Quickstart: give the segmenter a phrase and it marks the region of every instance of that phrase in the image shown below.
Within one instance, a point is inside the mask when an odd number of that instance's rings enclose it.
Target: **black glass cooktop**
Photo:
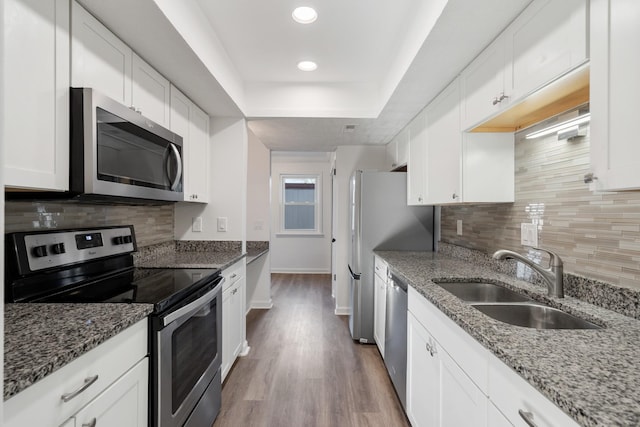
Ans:
[[[26,279],[17,283],[9,302],[76,303],[143,303],[154,304],[154,312],[159,313],[190,295],[211,284],[220,273],[220,269],[150,269],[129,267],[107,273],[99,274],[81,271],[61,277],[48,277],[48,283],[44,277]]]

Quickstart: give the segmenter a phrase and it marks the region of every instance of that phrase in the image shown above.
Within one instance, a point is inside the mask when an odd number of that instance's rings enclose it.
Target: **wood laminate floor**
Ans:
[[[350,337],[348,326],[348,316],[335,316],[329,275],[272,274],[272,295],[274,306],[271,310],[252,310],[247,317],[247,337],[252,350],[248,356],[238,359],[223,385],[221,410],[213,427],[237,426],[340,426],[409,426],[376,346],[356,344]]]

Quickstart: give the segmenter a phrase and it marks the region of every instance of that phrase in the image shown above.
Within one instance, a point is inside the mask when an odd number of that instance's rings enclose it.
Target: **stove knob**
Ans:
[[[62,254],[66,253],[65,247],[64,243],[59,243],[52,245],[51,249],[54,254]]]
[[[113,241],[114,245],[122,245],[124,242],[123,236],[117,236],[113,238]]]
[[[124,243],[131,244],[133,240],[131,235],[125,235],[124,237],[123,235]]]
[[[48,255],[47,250],[45,245],[41,245],[43,246],[37,246],[32,249],[32,252],[35,257],[44,257]]]

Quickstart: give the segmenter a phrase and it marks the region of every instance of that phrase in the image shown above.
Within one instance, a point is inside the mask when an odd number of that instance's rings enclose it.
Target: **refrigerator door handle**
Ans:
[[[358,274],[354,273],[350,266],[348,266],[351,277],[355,280],[360,280],[361,276],[361,274]]]

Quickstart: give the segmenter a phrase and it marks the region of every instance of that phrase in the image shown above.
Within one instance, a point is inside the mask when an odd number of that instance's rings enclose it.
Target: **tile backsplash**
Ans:
[[[523,132],[516,134],[515,153],[515,202],[511,204],[464,205],[442,207],[441,241],[488,253],[503,248],[510,249],[523,253],[529,252],[532,257],[538,255],[520,244],[520,223],[535,223],[538,228],[539,246],[558,253],[564,262],[566,272],[630,288],[640,289],[640,192],[593,192],[583,181],[584,174],[590,172],[589,145],[589,136],[570,141],[558,141],[555,134],[548,137],[531,140],[526,140]],[[461,236],[456,233],[456,220],[463,220],[463,232]]]
[[[38,202],[6,201],[5,206],[5,232],[11,232],[35,230],[122,225],[134,225],[138,246],[142,247],[174,240],[174,205],[144,206],[86,204],[75,202],[43,201]]]

